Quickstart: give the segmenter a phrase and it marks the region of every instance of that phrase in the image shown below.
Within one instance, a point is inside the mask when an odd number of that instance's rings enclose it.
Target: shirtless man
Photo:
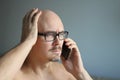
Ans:
[[[61,20],[57,14],[50,10],[45,10],[41,11],[37,9],[32,9],[26,14],[23,20],[23,25],[22,36],[20,44],[6,53],[5,55],[0,58],[0,80],[92,80],[92,79],[84,67],[82,61],[79,50],[75,42],[71,39],[65,37],[68,35],[66,31],[64,31],[64,27]],[[66,60],[61,56],[61,52],[63,43],[65,41],[67,46],[71,49],[71,56]],[[62,63],[58,62],[58,60],[61,60]],[[39,36],[38,34],[39,32]]]

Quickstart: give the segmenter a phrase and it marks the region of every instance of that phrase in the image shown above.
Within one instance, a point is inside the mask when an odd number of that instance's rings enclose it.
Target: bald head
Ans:
[[[38,24],[38,29],[41,33],[41,31],[44,32],[47,30],[45,29],[49,29],[50,31],[54,28],[55,29],[56,27],[56,31],[58,28],[58,31],[60,27],[61,28],[63,29],[63,25],[61,20],[59,16],[54,12],[50,10],[44,10],[41,12],[41,16],[39,17]]]

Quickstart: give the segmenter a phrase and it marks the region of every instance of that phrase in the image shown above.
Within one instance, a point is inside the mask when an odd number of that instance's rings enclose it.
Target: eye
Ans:
[[[47,34],[46,32],[46,36],[53,36],[57,34],[53,32],[48,32]]]
[[[67,38],[68,34],[68,32],[63,32],[65,31],[59,33],[59,37],[60,39],[64,39]]]
[[[45,36],[47,40],[54,40],[54,39],[56,35],[56,33],[52,32],[48,32],[48,34],[47,32]]]
[[[50,33],[46,34],[46,37],[54,37],[54,34]]]

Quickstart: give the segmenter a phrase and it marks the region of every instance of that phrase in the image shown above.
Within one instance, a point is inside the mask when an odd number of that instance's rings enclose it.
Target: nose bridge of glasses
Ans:
[[[59,33],[56,33],[54,36],[54,40],[58,39],[59,37]]]
[[[59,34],[56,34],[55,38],[54,36],[54,43],[59,44],[61,41],[60,37],[59,39]]]

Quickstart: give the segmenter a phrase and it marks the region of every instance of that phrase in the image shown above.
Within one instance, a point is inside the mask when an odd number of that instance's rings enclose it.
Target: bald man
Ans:
[[[68,32],[64,30],[64,27],[61,20],[57,14],[50,10],[45,10],[41,11],[37,9],[32,9],[26,14],[23,20],[22,36],[20,44],[6,53],[5,55],[0,58],[0,80],[92,80],[92,79],[84,67],[82,61],[80,54],[80,52],[76,44],[72,39],[68,38],[67,39],[68,33]],[[70,50],[71,48],[71,53],[70,57],[66,60],[65,58],[61,56],[62,46],[64,41],[67,43],[65,44]],[[59,62],[60,59],[62,63]]]

